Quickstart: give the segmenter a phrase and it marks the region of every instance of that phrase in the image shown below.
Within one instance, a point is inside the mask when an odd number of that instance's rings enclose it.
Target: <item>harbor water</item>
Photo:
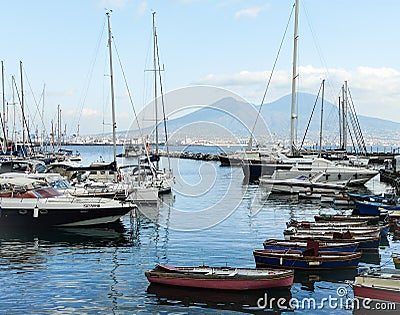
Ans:
[[[123,217],[120,224],[105,228],[61,228],[38,231],[0,230],[0,261],[1,297],[0,312],[4,314],[222,314],[308,313],[330,314],[334,311],[340,314],[352,314],[353,310],[346,307],[346,301],[353,298],[352,289],[347,280],[353,280],[355,273],[351,271],[336,271],[317,274],[297,273],[294,284],[290,290],[275,290],[231,293],[166,287],[149,285],[144,272],[159,263],[181,266],[212,266],[255,267],[252,250],[262,248],[263,241],[268,238],[283,238],[283,230],[288,219],[310,220],[317,213],[334,213],[339,210],[315,201],[300,200],[285,196],[275,197],[269,196],[256,185],[244,185],[241,167],[220,167],[218,162],[172,159],[170,163],[176,179],[171,195],[164,195],[158,207],[147,205],[140,207],[139,211]],[[400,244],[389,235],[378,251],[364,255],[361,266],[394,268],[390,253],[400,250]],[[80,146],[71,148],[82,153],[84,165],[100,158],[111,161],[112,147]],[[386,188],[375,178],[366,184],[370,192],[379,192]],[[334,297],[343,304],[334,306],[334,310],[323,298]],[[303,299],[314,299],[317,305],[302,305]],[[163,169],[169,167],[167,158],[161,160]],[[289,305],[290,299],[297,301],[293,310]],[[120,157],[118,163],[134,163]],[[217,150],[214,148],[202,148],[202,150]],[[279,299],[283,302],[279,305],[275,302]]]

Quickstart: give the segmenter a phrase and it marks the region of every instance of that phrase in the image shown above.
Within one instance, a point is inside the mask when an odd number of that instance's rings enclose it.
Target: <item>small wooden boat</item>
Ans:
[[[263,242],[264,249],[269,250],[306,250],[308,245],[308,241],[286,240],[268,239]],[[341,241],[334,242],[330,242],[318,241],[319,245],[319,251],[322,252],[332,251],[349,252],[354,252],[357,250],[359,243],[357,242],[339,242]]]
[[[393,261],[394,264],[396,269],[400,269],[400,253],[392,253],[392,257]]]
[[[337,193],[333,194],[322,194],[321,197],[321,202],[328,203],[332,203],[336,205],[343,206],[347,206],[354,205],[354,201],[345,193]]]
[[[239,268],[198,266],[200,267],[175,267],[167,265],[162,265],[158,264],[154,269],[145,272],[146,277],[150,283],[155,283],[175,286],[223,290],[253,290],[284,287],[292,287],[294,276],[293,270],[267,269]]]
[[[291,219],[290,221],[286,223],[287,228],[288,227],[292,226],[307,229],[305,228],[313,229],[322,227],[323,228],[327,227],[332,228],[330,227],[337,228],[339,227],[342,228],[363,227],[367,227],[368,222],[367,220],[363,221],[353,221],[355,222],[347,221],[323,221],[319,222],[305,221],[298,221],[294,219]]]
[[[356,209],[360,215],[364,215],[381,216],[382,214],[382,210],[400,210],[400,205],[389,205],[382,202],[362,201],[355,200]]]
[[[354,200],[364,201],[381,202],[387,204],[391,204],[393,205],[397,204],[400,200],[399,196],[393,193],[386,192],[376,195],[362,194],[346,192],[347,196]]]
[[[357,276],[353,284],[354,298],[365,298],[377,301],[386,301],[400,303],[400,274],[397,270],[384,269],[382,270],[373,270],[370,272]]]
[[[351,236],[379,236],[381,231],[379,227],[371,227],[367,228],[361,227],[354,227],[350,228],[344,227],[340,227],[336,228],[332,227],[324,227],[308,228],[294,227],[290,227],[282,231],[286,239],[293,235],[302,234],[302,235],[319,236],[333,235],[335,233],[350,233]]]
[[[332,242],[348,242],[352,243],[355,242],[359,242],[358,250],[373,249],[378,249],[380,242],[380,236],[375,237],[367,236],[352,236],[351,233],[335,233],[330,235],[322,235],[298,234],[290,236],[290,240],[297,240],[304,241],[310,239],[317,241]]]
[[[318,215],[315,215],[314,218],[316,222],[350,222],[363,221],[367,221],[369,225],[374,225],[378,224],[379,220],[379,217],[375,216],[370,216],[352,215],[330,214],[322,214]]]
[[[255,250],[253,253],[257,267],[274,267],[301,270],[313,270],[317,271],[328,270],[347,269],[356,268],[361,258],[361,252],[348,253],[348,252],[314,252],[294,250]]]

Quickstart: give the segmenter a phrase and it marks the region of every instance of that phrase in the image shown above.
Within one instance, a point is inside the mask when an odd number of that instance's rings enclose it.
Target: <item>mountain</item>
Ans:
[[[229,140],[248,139],[252,129],[255,137],[263,142],[269,142],[278,139],[289,139],[290,135],[291,95],[287,95],[261,107],[261,115],[254,129],[254,126],[260,107],[229,97],[221,99],[210,105],[175,119],[168,120],[168,130],[170,141],[185,139],[187,137],[195,139],[224,139]],[[297,143],[302,140],[308,124],[307,141],[312,144],[319,142],[321,106],[321,99],[312,94],[298,93],[296,102],[297,106]],[[391,137],[396,140],[400,134],[400,124],[382,119],[358,115],[358,120],[367,143],[372,139],[387,139]],[[339,141],[339,123],[338,106],[324,100],[323,138],[325,142],[334,143]],[[148,128],[143,131],[148,134],[152,131]],[[312,120],[309,119],[313,111]],[[165,138],[161,134],[160,139]],[[159,128],[161,133],[163,128]]]

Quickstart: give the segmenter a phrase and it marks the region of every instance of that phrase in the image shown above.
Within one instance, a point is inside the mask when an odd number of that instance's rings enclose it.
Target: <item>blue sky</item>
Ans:
[[[41,95],[45,84],[44,112],[46,129],[50,129],[52,119],[56,122],[57,104],[61,105],[63,120],[69,133],[76,133],[79,120],[81,134],[110,131],[110,111],[106,27],[106,9],[112,9],[111,18],[112,30],[118,52],[137,111],[152,99],[152,74],[144,70],[152,67],[152,12],[155,11],[161,58],[165,67],[164,90],[169,91],[192,85],[209,85],[228,89],[255,104],[260,104],[270,71],[273,65],[294,0],[160,0],[156,1],[110,0],[78,0],[60,1],[44,0],[30,1],[3,1],[1,22],[2,36],[0,59],[4,61],[6,81],[5,94],[7,102],[12,102],[11,75],[15,76],[19,87],[19,61],[23,61],[25,101],[34,125],[41,126],[36,109],[42,107]],[[335,103],[344,80],[348,80],[355,106],[360,114],[400,122],[398,113],[400,94],[399,22],[400,2],[396,0],[369,1],[353,0],[300,0],[299,39],[299,91],[317,94],[321,80],[326,78],[327,86],[326,98]],[[266,103],[290,93],[292,56],[293,21],[291,21],[266,99]],[[117,130],[127,129],[133,119],[133,113],[126,90],[116,52],[114,52],[114,73],[116,84]]]

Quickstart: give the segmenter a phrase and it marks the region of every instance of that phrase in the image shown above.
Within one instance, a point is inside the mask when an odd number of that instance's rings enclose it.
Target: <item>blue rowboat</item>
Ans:
[[[364,215],[371,216],[369,215],[376,216],[380,216],[381,214],[381,209],[388,210],[400,210],[400,205],[391,205],[385,204],[381,202],[361,201],[355,201],[357,211],[360,215]]]
[[[347,253],[349,252],[330,252],[314,253],[310,255],[306,251],[290,250],[254,250],[253,253],[257,267],[265,267],[270,266],[287,269],[320,271],[327,270],[348,269],[357,268],[362,255],[361,252]]]
[[[359,236],[348,238],[335,238],[336,235],[328,235],[324,236],[320,235],[321,236],[313,235],[313,236],[301,234],[295,234],[297,235],[290,236],[290,240],[307,241],[305,240],[311,239],[316,241],[331,242],[359,242],[358,250],[371,249],[375,249],[379,248],[380,238],[379,236],[375,237],[365,236]],[[339,234],[342,235],[344,234]]]
[[[303,251],[307,249],[308,241],[288,240],[266,239],[263,244],[265,250],[299,250]],[[355,252],[358,248],[360,242],[342,242],[338,241],[332,242],[318,241],[319,245],[319,252],[333,252],[331,251],[339,252],[337,251],[344,252]]]
[[[385,192],[381,194],[377,195],[362,194],[346,192],[346,193],[351,199],[356,200],[363,201],[382,202],[388,204],[392,204],[392,205],[396,204],[400,201],[400,197],[393,193],[387,193]]]

